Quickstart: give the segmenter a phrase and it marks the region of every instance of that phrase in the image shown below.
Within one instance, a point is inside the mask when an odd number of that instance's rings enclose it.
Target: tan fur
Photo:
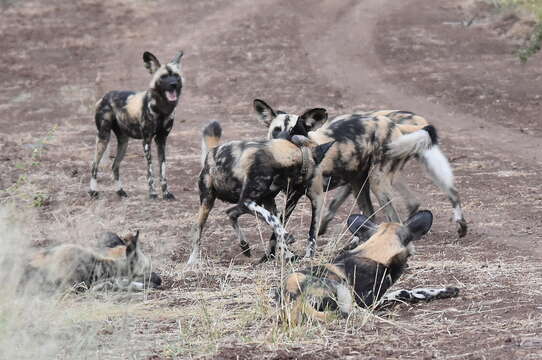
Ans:
[[[145,95],[145,92],[139,92],[127,98],[126,110],[129,116],[133,119],[137,119],[141,118],[141,114],[143,106],[143,99]]]
[[[408,256],[408,249],[402,245],[398,236],[397,237],[397,232],[401,225],[394,223],[388,223],[380,225],[377,232],[366,242],[353,249],[352,253],[358,252],[357,256],[370,259],[379,263],[389,266],[391,262],[399,256],[402,257]]]

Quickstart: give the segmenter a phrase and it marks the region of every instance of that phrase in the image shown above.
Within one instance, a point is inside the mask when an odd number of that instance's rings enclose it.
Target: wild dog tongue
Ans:
[[[177,99],[177,95],[175,91],[176,90],[166,90],[165,92],[166,98],[170,101],[176,101]]]

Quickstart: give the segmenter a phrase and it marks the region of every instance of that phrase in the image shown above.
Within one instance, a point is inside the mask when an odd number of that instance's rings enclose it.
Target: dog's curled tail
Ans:
[[[219,145],[220,140],[222,133],[222,129],[218,121],[211,121],[203,130],[202,144],[201,159],[201,163],[203,168],[205,161],[208,152]]]

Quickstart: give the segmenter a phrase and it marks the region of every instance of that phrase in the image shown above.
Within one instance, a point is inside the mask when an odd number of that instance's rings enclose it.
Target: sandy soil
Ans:
[[[463,26],[473,11],[464,2],[439,0],[290,1],[270,0],[131,1],[117,0],[105,4],[92,0],[69,4],[57,0],[48,2],[13,2],[0,9],[1,60],[5,69],[0,75],[0,189],[7,189],[19,180],[21,187],[2,194],[40,205],[36,222],[35,243],[71,241],[92,243],[101,231],[141,228],[144,246],[165,278],[164,289],[126,300],[114,300],[112,306],[123,307],[128,301],[131,310],[93,318],[103,328],[97,332],[101,358],[186,358],[190,357],[299,359],[328,358],[403,358],[534,359],[542,356],[541,269],[542,196],[540,192],[540,170],[542,163],[540,104],[541,55],[536,55],[523,67],[515,56],[517,42],[494,31],[491,9],[479,10],[482,21]],[[196,180],[199,170],[200,130],[210,119],[222,122],[225,140],[263,138],[266,132],[252,114],[252,99],[263,98],[275,107],[294,112],[319,105],[334,115],[359,110],[394,108],[413,111],[426,117],[439,128],[443,148],[453,164],[469,227],[469,235],[459,241],[449,220],[452,212],[443,194],[431,184],[419,166],[413,163],[404,174],[423,203],[437,215],[433,230],[418,247],[408,272],[398,286],[455,285],[463,291],[458,299],[413,306],[399,306],[391,312],[357,323],[336,323],[293,331],[280,330],[262,294],[280,278],[280,268],[274,263],[252,268],[252,259],[243,258],[224,214],[225,204],[216,204],[202,240],[206,264],[200,272],[182,272],[190,250],[190,230],[198,202]],[[166,60],[179,49],[184,49],[183,67],[186,80],[173,131],[168,143],[169,184],[178,201],[170,202],[147,200],[144,160],[140,144],[133,140],[120,170],[129,198],[120,201],[114,193],[110,173],[111,158],[104,161],[99,178],[100,199],[92,202],[86,194],[94,143],[93,106],[98,96],[111,89],[144,89],[149,79],[140,57],[146,49]],[[254,247],[253,256],[262,255],[269,232],[249,216],[241,222]],[[323,252],[332,251],[325,245],[338,237],[353,202],[349,201],[319,244]],[[304,201],[288,226],[299,239],[303,239],[310,215]],[[128,343],[120,344],[114,339],[129,334]],[[77,307],[79,302],[68,300],[67,306]],[[305,243],[297,241],[298,252]]]

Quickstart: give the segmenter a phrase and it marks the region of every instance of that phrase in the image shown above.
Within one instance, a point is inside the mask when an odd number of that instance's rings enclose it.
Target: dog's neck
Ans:
[[[173,103],[166,100],[158,90],[154,89],[149,89],[147,92],[149,96],[149,100],[153,99],[154,104],[151,103],[152,111],[166,117],[170,116],[176,108],[178,101]]]

